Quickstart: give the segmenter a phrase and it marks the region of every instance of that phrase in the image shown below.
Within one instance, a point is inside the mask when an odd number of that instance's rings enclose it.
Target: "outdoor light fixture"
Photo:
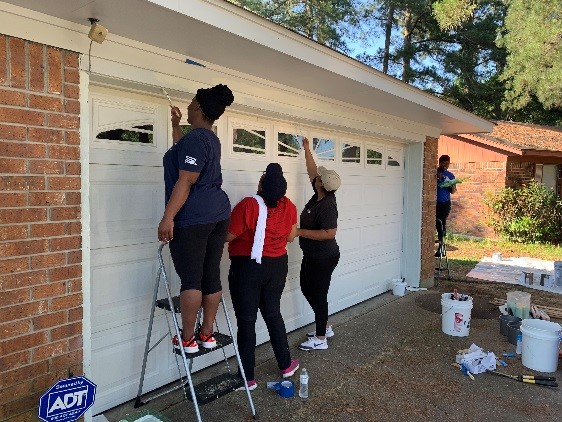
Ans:
[[[102,44],[106,37],[108,33],[108,29],[98,23],[100,21],[95,18],[88,18],[89,22],[90,22],[91,26],[88,36],[91,40],[96,42]]]

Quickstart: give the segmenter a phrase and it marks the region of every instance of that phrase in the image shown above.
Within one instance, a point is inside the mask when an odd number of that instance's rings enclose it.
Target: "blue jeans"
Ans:
[[[237,340],[242,363],[247,380],[254,380],[255,354],[256,340],[255,325],[259,308],[268,330],[272,347],[280,370],[290,367],[291,359],[284,321],[280,311],[280,300],[285,284],[288,271],[288,259],[287,254],[279,257],[262,257],[262,263],[258,264],[249,257],[231,257],[231,264],[228,277],[230,293],[238,325]]]

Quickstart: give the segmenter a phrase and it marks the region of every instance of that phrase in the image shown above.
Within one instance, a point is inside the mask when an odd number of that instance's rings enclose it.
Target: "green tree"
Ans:
[[[508,51],[508,61],[501,78],[507,82],[507,89],[504,107],[509,108],[521,109],[531,103],[534,97],[547,109],[557,108],[562,110],[562,0],[535,1],[521,0],[506,0],[508,7],[508,11],[502,35],[499,41]]]

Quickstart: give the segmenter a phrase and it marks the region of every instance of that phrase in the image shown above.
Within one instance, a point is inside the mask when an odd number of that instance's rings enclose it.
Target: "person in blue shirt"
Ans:
[[[221,142],[212,130],[213,123],[224,113],[226,106],[231,105],[234,99],[232,92],[226,85],[220,84],[211,88],[199,90],[187,109],[191,131],[184,136],[180,126],[182,114],[178,107],[172,107],[171,114],[173,145],[165,154],[163,159],[166,203],[164,214],[158,228],[158,240],[169,243],[171,255],[176,272],[181,279],[180,299],[182,326],[182,342],[174,335],[173,342],[175,348],[183,347],[186,353],[196,353],[201,345],[205,348],[216,347],[213,325],[221,297],[220,263],[228,230],[231,208],[228,196],[222,189],[221,154]],[[196,333],[195,326],[198,310],[203,306],[203,321]]]
[[[450,164],[450,157],[447,155],[443,155],[439,157],[439,165],[437,169],[437,191],[436,214],[436,226],[439,244],[438,249],[434,256],[439,257],[444,252],[442,246],[444,237],[446,234],[446,222],[451,210],[451,194],[456,193],[456,185],[452,185],[447,187],[439,187],[445,182],[455,180],[455,175],[447,170]]]

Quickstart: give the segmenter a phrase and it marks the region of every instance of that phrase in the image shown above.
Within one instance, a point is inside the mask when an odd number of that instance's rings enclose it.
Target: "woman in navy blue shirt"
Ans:
[[[222,190],[221,153],[220,141],[212,130],[213,122],[221,116],[234,99],[232,91],[223,84],[207,89],[200,89],[188,107],[188,121],[192,130],[184,136],[179,125],[182,114],[176,106],[171,111],[173,145],[166,153],[163,160],[166,202],[165,212],[158,228],[158,239],[163,242],[170,242],[170,251],[176,272],[181,280],[180,300],[183,331],[181,342],[174,335],[173,342],[175,348],[182,346],[187,354],[199,351],[199,344],[206,348],[217,347],[213,332],[213,325],[221,297],[220,263],[229,223],[230,203],[227,194]],[[195,326],[198,309],[203,306],[203,321],[196,333]]]
[[[455,179],[454,174],[448,171],[450,163],[450,157],[447,155],[443,155],[439,157],[439,165],[437,169],[437,185],[436,208],[436,228],[438,235],[438,240],[439,244],[438,249],[434,256],[438,257],[444,253],[442,246],[444,237],[446,234],[446,222],[451,210],[451,194],[456,193],[456,185],[441,187],[444,183]]]

